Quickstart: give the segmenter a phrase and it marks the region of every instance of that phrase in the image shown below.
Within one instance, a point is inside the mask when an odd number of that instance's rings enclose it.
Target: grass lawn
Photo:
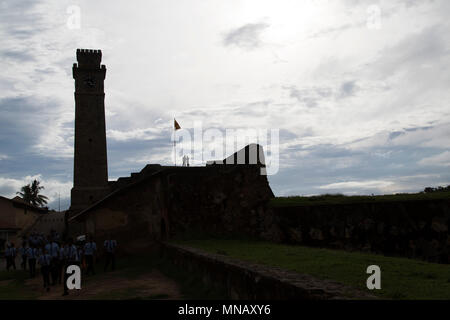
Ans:
[[[450,300],[450,266],[430,263],[402,258],[385,257],[377,255],[298,246],[292,246],[256,241],[222,240],[190,240],[175,242],[179,244],[198,248],[212,253],[225,254],[230,257],[262,264],[279,267],[324,279],[332,280],[368,291],[366,284],[367,277],[366,270],[369,265],[379,265],[381,270],[381,290],[375,290],[370,292],[386,299],[443,299]]]
[[[299,196],[285,197],[277,197],[270,200],[270,205],[274,207],[299,206],[321,205],[340,204],[365,203],[380,202],[405,201],[424,200],[443,200],[445,199],[450,200],[450,192],[434,192],[432,193],[402,194],[371,196],[347,196],[339,194],[335,195],[330,194],[306,197]]]

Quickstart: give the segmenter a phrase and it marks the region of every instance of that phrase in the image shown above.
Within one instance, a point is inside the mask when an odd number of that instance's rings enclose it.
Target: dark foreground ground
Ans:
[[[118,300],[189,299],[224,299],[225,295],[221,292],[212,291],[202,285],[201,280],[197,275],[189,274],[175,268],[162,259],[156,254],[149,254],[145,257],[123,257],[118,260],[115,272],[103,272],[103,261],[98,261],[96,265],[96,275],[82,276],[81,290],[71,290],[69,296],[62,297],[63,289],[62,285],[52,286],[50,292],[46,292],[43,287],[42,277],[39,273],[34,279],[30,279],[28,273],[22,270],[14,271],[0,271],[0,300],[19,299],[57,300],[61,299],[76,300]]]
[[[400,258],[354,252],[284,245],[258,241],[244,240],[216,240],[193,240],[176,243],[201,249],[205,251],[228,256],[228,257],[281,268],[313,276],[320,279],[333,280],[358,289],[369,291],[366,287],[366,268],[370,265],[379,265],[382,273],[381,278],[382,289],[369,292],[383,299],[396,299],[400,300],[429,299],[450,300],[450,266]],[[202,275],[189,273],[184,270],[180,270],[160,257],[157,253],[139,257],[133,256],[118,258],[116,271],[104,273],[101,259],[96,265],[97,275],[82,276],[82,290],[73,290],[68,297],[62,297],[62,284],[51,288],[50,293],[43,290],[41,274],[30,280],[27,272],[19,270],[14,272],[0,271],[0,299],[87,299],[91,300],[114,299],[226,299],[226,291],[218,289],[213,290],[204,286],[201,281]]]

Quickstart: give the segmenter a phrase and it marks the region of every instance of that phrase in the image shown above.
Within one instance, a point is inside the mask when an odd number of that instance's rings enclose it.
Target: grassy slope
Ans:
[[[428,263],[409,259],[386,257],[378,255],[358,253],[353,253],[342,251],[283,245],[256,241],[218,240],[190,240],[176,243],[199,248],[214,253],[225,253],[230,257],[267,265],[276,266],[325,279],[330,279],[365,290],[367,277],[366,270],[369,265],[378,265],[381,269],[381,280],[382,290],[370,292],[383,298],[392,299],[450,299],[450,266]]]
[[[329,204],[345,204],[360,203],[383,202],[403,201],[426,200],[439,200],[446,199],[450,200],[450,192],[437,192],[433,193],[402,194],[374,196],[358,196],[332,195],[328,194],[324,195],[307,197],[296,196],[290,197],[276,197],[271,200],[270,204],[275,207],[292,206],[324,205]]]

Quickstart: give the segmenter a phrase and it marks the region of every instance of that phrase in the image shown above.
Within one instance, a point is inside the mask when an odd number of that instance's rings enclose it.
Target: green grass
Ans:
[[[297,272],[311,275],[323,279],[333,280],[369,292],[366,286],[367,277],[366,270],[369,265],[378,265],[381,269],[381,282],[382,290],[369,291],[371,293],[387,299],[443,299],[450,300],[450,266],[436,264],[401,258],[394,258],[371,254],[357,253],[342,251],[276,244],[267,242],[253,241],[219,240],[189,240],[175,243],[195,247],[213,253],[224,254],[229,257],[266,265],[279,267]]]
[[[387,202],[407,201],[428,200],[450,200],[450,192],[436,192],[432,193],[401,194],[370,196],[365,195],[351,196],[347,196],[340,194],[329,194],[306,197],[301,196],[281,197],[271,198],[270,205],[274,207],[299,206],[322,205],[347,204],[360,203]]]

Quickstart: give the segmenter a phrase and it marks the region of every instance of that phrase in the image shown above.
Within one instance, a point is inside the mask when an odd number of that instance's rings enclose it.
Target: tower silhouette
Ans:
[[[75,80],[75,132],[74,155],[74,183],[71,193],[71,210],[80,210],[101,199],[108,191],[107,151],[106,142],[105,113],[104,98],[105,98],[104,87],[104,81],[106,73],[106,69],[105,65],[101,65],[102,54],[100,50],[96,50],[78,49],[76,54],[78,63],[74,63],[73,68],[73,77]]]

